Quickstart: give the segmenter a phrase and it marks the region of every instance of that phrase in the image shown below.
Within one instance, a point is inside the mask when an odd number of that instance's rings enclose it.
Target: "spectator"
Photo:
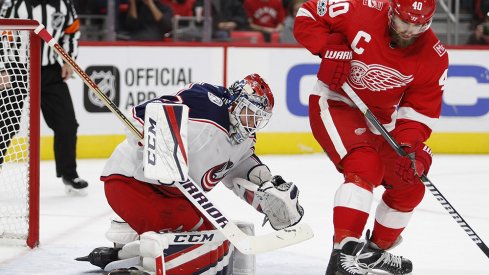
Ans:
[[[280,34],[280,43],[296,44],[297,42],[293,34],[293,27],[295,19],[297,12],[303,3],[307,1],[308,0],[292,0],[291,2],[290,0],[287,9],[287,16],[284,21],[284,26]]]
[[[165,5],[159,0],[129,0],[129,6],[126,18],[125,30],[129,31],[129,36],[131,40],[146,41],[161,41],[172,29],[171,19],[173,14],[171,9],[169,6]]]
[[[487,13],[485,17],[483,22],[478,24],[474,29],[468,40],[467,44],[474,45],[489,45],[489,13]]]
[[[64,63],[61,59],[48,45],[43,43],[41,55],[42,56],[41,73],[41,109],[47,124],[54,132],[54,151],[57,177],[61,177],[67,194],[80,195],[86,195],[87,182],[79,177],[76,167],[76,153],[77,131],[78,125],[69,89],[65,81],[71,78],[73,72],[69,64]],[[71,0],[12,0],[3,2],[1,13],[1,17],[8,18],[33,19],[44,23],[48,32],[52,33],[57,43],[66,50],[72,58],[76,58],[78,51],[78,40],[80,36],[78,16]],[[58,11],[65,11],[64,15]]]
[[[194,15],[193,13],[193,9],[195,2],[195,0],[162,0],[163,3],[171,8],[173,12],[173,16],[184,16],[189,17]]]
[[[163,3],[171,8],[173,13],[173,24],[175,24],[175,20],[181,17],[194,17],[193,8],[196,0],[162,0]],[[194,25],[191,25],[189,20],[178,20],[178,30],[173,27],[173,32],[177,31],[185,35],[190,32],[191,33],[195,33],[195,29]]]
[[[282,0],[244,0],[244,7],[247,14],[249,23],[252,30],[261,31],[264,35],[265,41],[270,42],[272,33],[276,32],[280,32],[283,28],[283,23],[285,16],[285,10],[282,5]]]
[[[211,12],[213,25],[213,34],[212,36],[214,39],[223,40],[229,39],[231,31],[238,30],[243,30],[247,28],[247,17],[243,9],[243,3],[239,0],[211,0],[212,8]],[[203,14],[204,0],[197,0],[195,7],[195,13],[198,18],[202,18]]]
[[[72,0],[77,12],[80,16],[82,29],[83,29],[81,40],[103,40],[112,39],[111,34],[104,31],[108,24],[113,25],[113,30],[119,35],[121,22],[124,22],[126,12],[128,5],[128,0]],[[113,18],[109,16],[108,9],[109,11],[109,2],[113,2]],[[121,37],[125,37],[123,33]]]
[[[473,1],[474,15],[476,23],[477,24],[478,24],[485,21],[486,14],[489,12],[489,0],[475,0]]]

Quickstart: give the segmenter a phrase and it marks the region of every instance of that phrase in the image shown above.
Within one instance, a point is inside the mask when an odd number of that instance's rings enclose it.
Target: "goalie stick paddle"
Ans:
[[[230,242],[239,250],[244,254],[255,254],[270,251],[292,245],[309,239],[313,237],[313,232],[309,225],[303,224],[298,225],[259,236],[250,236],[244,233],[237,225],[226,218],[203,192],[198,187],[194,182],[189,180],[182,182],[175,182],[175,184],[185,195],[217,229],[219,229]],[[142,134],[127,118],[118,108],[100,89],[79,66],[52,37],[41,23],[34,31],[39,37],[59,54],[66,63],[70,64],[74,71],[80,76],[83,81],[124,124],[128,127],[132,134],[139,139],[143,138]]]
[[[419,178],[432,194],[441,204],[458,224],[468,235],[475,244],[482,250],[485,255],[489,258],[489,248],[464,219],[455,209],[441,193],[438,189],[428,178],[424,173]],[[350,86],[346,81],[342,86],[342,88],[354,103],[360,110],[371,124],[376,128],[398,155],[408,157],[412,160],[414,160],[413,156],[407,154],[402,147],[398,144],[370,110]]]

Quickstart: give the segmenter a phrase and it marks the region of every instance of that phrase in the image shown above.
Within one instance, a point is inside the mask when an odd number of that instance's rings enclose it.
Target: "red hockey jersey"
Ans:
[[[294,28],[294,34],[297,40],[313,54],[323,57],[329,33],[340,33],[344,35],[353,52],[353,58],[351,62],[351,71],[347,81],[354,90],[386,128],[390,131],[396,127],[396,131],[408,131],[410,136],[419,141],[424,141],[429,137],[434,123],[439,118],[441,111],[442,94],[447,77],[448,57],[446,50],[430,28],[421,34],[414,43],[405,48],[392,47],[389,29],[389,0],[312,0],[303,4],[296,17]],[[343,90],[338,93],[329,90],[323,84],[324,90],[318,89],[314,93],[324,96],[329,99],[335,99],[352,104]]]

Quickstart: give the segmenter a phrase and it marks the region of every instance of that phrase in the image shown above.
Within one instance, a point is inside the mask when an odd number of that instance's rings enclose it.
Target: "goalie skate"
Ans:
[[[118,260],[118,253],[120,249],[118,248],[103,247],[99,247],[95,249],[87,256],[81,257],[79,257],[74,260],[81,261],[87,261],[94,265],[104,269],[106,265],[110,263]]]

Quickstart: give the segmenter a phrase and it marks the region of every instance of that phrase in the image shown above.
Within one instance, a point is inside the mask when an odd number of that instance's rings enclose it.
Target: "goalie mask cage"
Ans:
[[[34,29],[38,26],[38,22],[33,20],[7,19],[0,19],[0,160],[0,244],[26,244],[31,248],[37,246],[39,242],[39,135],[40,95],[40,38],[34,33]]]

